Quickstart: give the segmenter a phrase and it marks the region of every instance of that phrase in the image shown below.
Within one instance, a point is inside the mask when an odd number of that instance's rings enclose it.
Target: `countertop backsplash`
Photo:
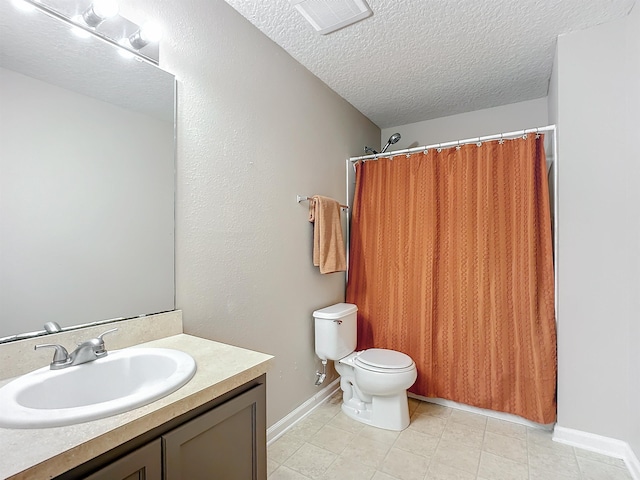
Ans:
[[[0,344],[0,380],[15,377],[45,366],[49,365],[53,357],[53,351],[49,349],[34,350],[36,344],[50,343],[63,345],[70,353],[77,344],[92,338],[112,328],[119,330],[105,337],[105,343],[107,350],[115,350],[183,333],[182,316],[182,310],[175,311],[146,316],[67,331]]]

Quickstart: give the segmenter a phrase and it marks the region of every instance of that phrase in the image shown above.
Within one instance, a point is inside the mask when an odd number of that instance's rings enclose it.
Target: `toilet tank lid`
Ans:
[[[323,319],[339,319],[347,315],[357,312],[357,306],[353,304],[345,303],[339,303],[314,311],[313,314],[314,318]]]

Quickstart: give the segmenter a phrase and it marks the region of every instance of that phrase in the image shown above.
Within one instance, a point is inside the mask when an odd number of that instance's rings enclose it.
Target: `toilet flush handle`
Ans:
[[[342,320],[334,319],[336,320],[333,320],[334,323],[342,324]]]

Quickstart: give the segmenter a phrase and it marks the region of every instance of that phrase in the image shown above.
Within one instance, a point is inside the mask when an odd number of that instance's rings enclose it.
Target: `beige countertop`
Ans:
[[[155,402],[128,412],[98,420],[70,426],[41,429],[0,429],[0,478],[23,479],[39,479],[52,478],[93,458],[190,410],[218,397],[239,386],[258,377],[266,372],[272,356],[184,334],[180,334],[130,347],[153,347],[170,348],[187,352],[197,361],[197,371],[191,381],[175,392]],[[0,387],[9,382],[9,380],[0,381]]]

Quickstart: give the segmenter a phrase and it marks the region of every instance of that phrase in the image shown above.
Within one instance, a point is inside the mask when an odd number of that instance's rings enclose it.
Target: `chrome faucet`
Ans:
[[[90,362],[106,356],[108,353],[105,347],[103,337],[107,334],[117,331],[119,329],[115,328],[106,331],[96,337],[81,343],[78,346],[70,355],[64,346],[56,344],[43,344],[35,345],[33,349],[48,348],[54,348],[55,352],[53,360],[50,365],[50,369],[55,370]]]

